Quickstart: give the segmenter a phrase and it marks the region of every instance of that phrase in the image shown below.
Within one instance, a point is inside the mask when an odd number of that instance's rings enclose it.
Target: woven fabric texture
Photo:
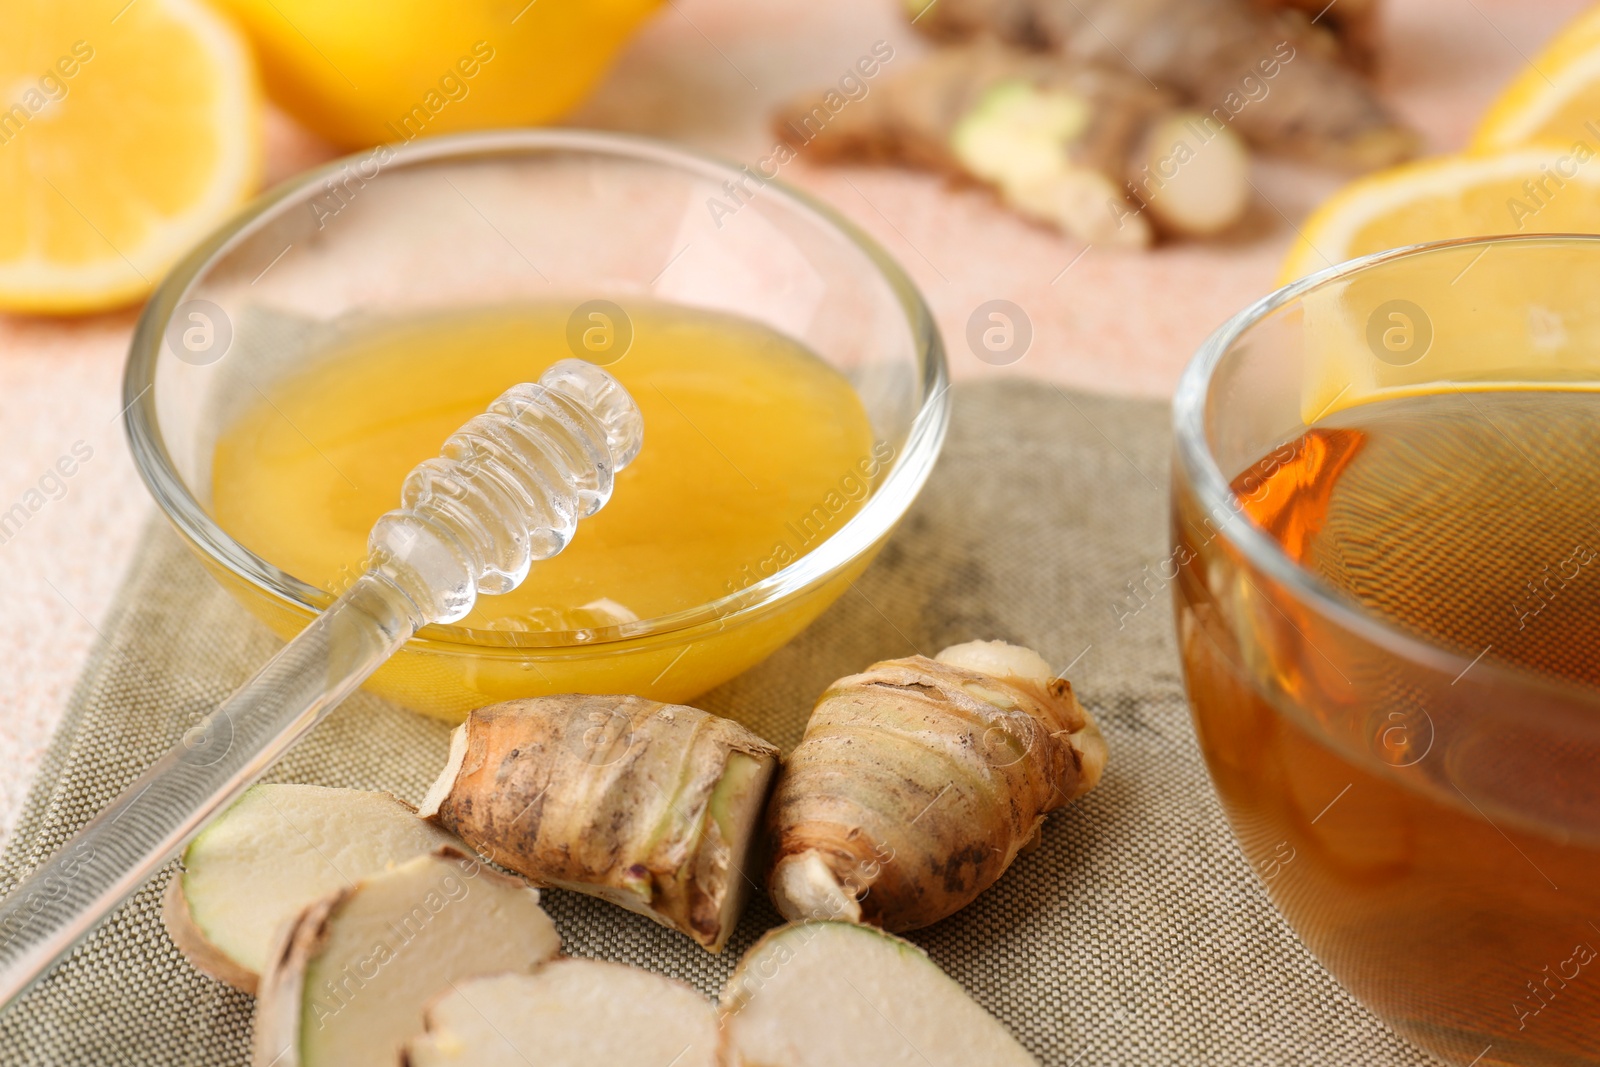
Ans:
[[[971,907],[912,938],[1051,1067],[1146,1065],[1429,1064],[1335,984],[1276,913],[1233,840],[1208,782],[1184,704],[1168,603],[1161,599],[1130,613],[1125,585],[1166,554],[1167,411],[1160,404],[1079,396],[1045,384],[1016,381],[956,386],[953,431],[929,486],[873,567],[805,633],[766,662],[696,702],[744,722],[786,749],[798,740],[811,704],[829,681],[876,661],[983,636],[1032,645],[1067,672],[1109,738],[1110,767],[1098,790],[1048,819],[1042,843]],[[275,649],[275,639],[216,587],[163,522],[152,525],[0,866],[0,887],[7,887],[62,842]],[[137,894],[50,977],[0,1019],[0,1065],[231,1067],[247,1062],[252,1000],[192,970],[166,937],[158,912],[170,868]],[[271,771],[270,779],[388,790],[415,802],[443,764],[449,728],[360,693]],[[778,918],[765,900],[753,903],[726,952],[713,957],[682,936],[592,898],[548,890],[544,898],[570,953],[639,964],[685,980],[714,997],[741,952]]]

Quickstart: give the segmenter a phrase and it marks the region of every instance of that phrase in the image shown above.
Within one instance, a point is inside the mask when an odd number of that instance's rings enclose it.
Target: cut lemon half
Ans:
[[[142,298],[185,251],[231,212],[256,186],[259,168],[259,93],[249,51],[231,26],[196,0],[11,0],[0,39],[0,202],[9,206],[0,216],[0,309],[27,312],[83,312],[118,306]]]
[[[1473,151],[1494,151],[1535,142],[1556,142],[1570,147],[1581,140],[1600,152],[1600,7],[1595,7],[1568,24],[1532,62],[1528,64],[1488,109],[1472,139]]]
[[[1446,156],[1401,166],[1356,180],[1333,195],[1305,222],[1280,274],[1280,282],[1286,283],[1342,261],[1390,248],[1441,240],[1500,234],[1565,232],[1600,233],[1600,145],[1588,148],[1550,144],[1529,146],[1497,153]]]

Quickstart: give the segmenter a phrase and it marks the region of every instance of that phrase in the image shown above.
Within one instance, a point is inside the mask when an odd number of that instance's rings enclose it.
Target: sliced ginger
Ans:
[[[172,898],[176,932],[246,975],[263,928],[284,917],[262,957],[253,1040],[254,1067],[500,1067],[640,1063],[693,1067],[1028,1067],[1033,1057],[916,947],[862,923],[907,930],[938,921],[977,897],[1037,835],[1046,814],[1096,785],[1106,763],[1105,741],[1066,683],[1031,649],[980,640],[947,648],[936,657],[886,661],[838,681],[824,695],[774,794],[769,816],[776,852],[769,889],[783,914],[807,918],[769,933],[748,952],[725,988],[719,1013],[693,989],[644,970],[604,961],[557,959],[561,941],[534,888],[485,866],[487,858],[548,884],[598,895],[680,929],[717,951],[738,919],[749,854],[778,753],[743,727],[699,710],[632,697],[566,696],[517,701],[475,711],[453,736],[449,759],[421,811],[482,851],[475,859],[451,847],[404,857],[444,835],[388,795],[300,786],[259,786],[196,841]]]
[[[722,1003],[728,1067],[1037,1067],[1036,1062],[1005,1028],[972,999],[916,946],[881,931],[845,923],[810,922],[785,926],[768,934],[747,953],[723,991]]]
[[[560,952],[560,940],[551,921],[539,905],[538,891],[452,849],[418,857],[308,906],[281,933],[260,984],[253,1034],[253,1067],[395,1067],[405,1042],[423,1029],[425,1007],[441,993],[469,977],[502,972],[529,972]]]
[[[254,992],[278,928],[312,902],[398,863],[457,842],[454,837],[416,817],[413,808],[389,794],[303,785],[260,784],[249,790],[185,849],[184,868],[169,884],[163,908],[164,923],[175,944],[198,969],[245,992]]]
[[[427,1033],[411,1040],[406,1047],[406,1067],[588,1067],[599,1064],[635,1064],[646,1067],[718,1067],[719,1026],[716,1010],[704,996],[677,981],[625,964],[583,959],[562,959],[543,965],[531,974],[506,974],[460,982],[427,1010]]]

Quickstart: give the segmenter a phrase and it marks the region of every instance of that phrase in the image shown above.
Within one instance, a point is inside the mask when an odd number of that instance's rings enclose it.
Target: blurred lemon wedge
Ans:
[[[0,35],[0,202],[11,208],[0,213],[0,310],[55,313],[92,311],[125,304],[143,297],[177,259],[228,215],[255,188],[259,167],[259,96],[247,47],[227,23],[196,0],[11,0],[5,14],[6,32]]]
[[[1495,100],[1483,117],[1470,146],[1475,151],[1494,151],[1535,142],[1548,142],[1569,145],[1581,139],[1594,143],[1600,136],[1600,7],[1595,7],[1568,24]]]
[[[1600,136],[1565,144],[1538,144],[1492,153],[1471,153],[1424,160],[1370,175],[1348,184],[1322,204],[1304,224],[1279,276],[1283,284],[1348,259],[1391,248],[1432,241],[1498,234],[1561,232],[1600,233]]]
[[[355,148],[474,128],[550,122],[581,101],[640,22],[659,7],[662,0],[336,0],[222,0],[222,7],[235,17],[258,51],[268,94],[304,125],[339,145]]]

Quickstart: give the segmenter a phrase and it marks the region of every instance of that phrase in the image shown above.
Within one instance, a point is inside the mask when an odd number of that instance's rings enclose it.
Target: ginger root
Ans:
[[[688,934],[713,952],[719,951],[737,921],[745,896],[747,859],[779,751],[742,726],[697,709],[630,696],[563,695],[513,701],[474,710],[453,735],[448,764],[419,807],[419,815],[452,832],[487,858],[540,884],[598,896]]]
[[[889,77],[871,93],[835,114],[819,114],[811,98],[798,98],[777,114],[777,131],[819,160],[887,160],[935,169],[991,185],[1015,210],[1092,243],[1147,246],[1157,233],[1206,237],[1237,223],[1249,205],[1248,157],[1233,131],[1177,106],[1173,97],[1122,71],[980,41],[939,50]]]
[[[1282,9],[1295,12],[1305,19],[1308,27],[1304,35],[1309,39],[1314,38],[1317,28],[1321,28],[1331,40],[1331,50],[1345,62],[1359,71],[1370,73],[1378,67],[1380,41],[1379,0],[1338,0],[1337,4],[1324,0],[1255,0],[1259,5],[1269,10]]]
[[[767,818],[775,849],[767,886],[779,911],[788,919],[844,919],[902,932],[930,925],[963,908],[999,878],[1022,849],[1036,842],[1045,815],[1095,787],[1106,765],[1107,748],[1095,722],[1074,698],[1071,687],[1033,651],[1002,643],[977,641],[947,648],[934,659],[919,656],[882,662],[834,683],[817,703],[804,735],[776,783]]]
[[[1418,137],[1391,115],[1359,73],[1337,56],[1328,36],[1300,12],[1275,9],[1256,0],[906,0],[916,29],[944,40],[990,35],[1020,47],[1045,50],[1077,62],[1097,63],[1147,80],[1176,93],[1261,148],[1346,167],[1368,169],[1392,164],[1416,152]]]

